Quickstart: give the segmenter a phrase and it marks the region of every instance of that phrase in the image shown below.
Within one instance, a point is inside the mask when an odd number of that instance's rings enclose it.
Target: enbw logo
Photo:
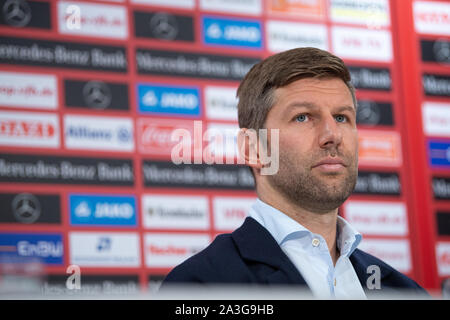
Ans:
[[[47,265],[62,265],[64,252],[62,238],[61,234],[10,233],[9,233],[0,233],[0,260],[6,260],[11,259],[13,262],[16,258],[21,259],[30,259],[31,262],[35,259]]]

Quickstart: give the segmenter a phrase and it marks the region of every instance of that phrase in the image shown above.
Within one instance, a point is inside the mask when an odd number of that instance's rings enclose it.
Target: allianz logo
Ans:
[[[127,142],[132,140],[132,134],[128,128],[122,127],[117,128],[116,130],[112,129],[91,128],[84,126],[79,126],[81,125],[73,126],[75,125],[67,127],[69,128],[66,131],[66,135],[74,138],[96,140],[112,140],[116,136],[119,141],[123,142]],[[116,134],[113,134],[115,130]]]
[[[127,203],[114,203],[100,202],[95,204],[95,208],[90,208],[88,201],[81,201],[76,207],[74,211],[76,216],[82,218],[86,218],[92,216],[92,215],[96,218],[109,218],[113,219],[115,218],[130,219],[134,214],[134,210],[133,206]]]
[[[223,30],[218,23],[213,23],[206,29],[206,34],[209,38],[216,39],[224,38],[225,40],[234,41],[239,41],[256,42],[260,41],[261,37],[261,32],[257,27],[249,26],[250,27],[245,26],[231,25],[226,26]]]
[[[182,94],[184,93],[165,92],[161,94],[160,102],[154,91],[150,89],[142,98],[142,102],[145,106],[154,107],[159,106],[163,108],[176,108],[189,109],[191,110],[197,108],[199,103],[198,98],[195,94],[190,93]]]
[[[36,243],[31,243],[27,241],[20,241],[17,245],[17,251],[20,256],[36,256],[44,258],[53,257],[63,257],[63,246],[61,242],[56,243],[49,241],[39,241]]]

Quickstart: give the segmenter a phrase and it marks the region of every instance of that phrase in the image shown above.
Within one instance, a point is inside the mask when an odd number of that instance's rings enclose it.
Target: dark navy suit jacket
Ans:
[[[165,288],[171,283],[179,284],[183,283],[196,284],[202,283],[215,284],[265,284],[282,285],[286,284],[303,285],[307,288],[306,283],[300,273],[289,259],[269,232],[253,218],[247,217],[242,226],[230,234],[219,235],[208,247],[174,268],[165,278],[161,288]],[[393,293],[404,288],[424,296],[429,294],[414,281],[377,258],[360,250],[356,249],[349,258],[368,297],[372,293],[378,293],[380,290],[369,290],[366,285],[368,277],[373,274],[367,270],[370,265],[379,266],[381,273],[380,277],[381,290]]]

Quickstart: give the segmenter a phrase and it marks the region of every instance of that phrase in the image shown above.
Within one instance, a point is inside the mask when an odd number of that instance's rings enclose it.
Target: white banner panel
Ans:
[[[206,230],[210,227],[209,218],[209,211],[208,198],[204,196],[163,195],[149,195],[147,194],[142,196],[142,202],[143,224],[145,228],[160,229],[193,229]]]
[[[200,234],[181,234],[155,233],[153,234],[147,233],[144,239],[146,266],[151,267],[171,268],[179,264],[208,246],[210,242],[210,238],[208,235]]]
[[[238,100],[236,96],[237,87],[231,87],[206,86],[204,90],[205,96],[205,100],[206,114],[209,119],[218,120],[225,120],[238,121],[237,114],[237,107]]]
[[[372,29],[383,27],[390,27],[390,21],[389,4],[388,0],[330,0],[330,8],[329,6],[330,18],[334,22],[363,25]]]
[[[58,4],[58,29],[60,33],[65,34],[110,38],[121,39],[126,39],[128,36],[128,29],[127,12],[124,6],[112,5],[92,4],[88,3],[67,1],[60,1]]]
[[[119,117],[101,117],[93,116],[67,115],[64,118],[64,122],[65,144],[68,149],[82,149],[120,151],[134,151],[133,121],[129,118]]]
[[[242,225],[249,212],[251,207],[257,198],[226,197],[217,196],[213,198],[214,224],[216,229],[222,231],[233,231],[237,228]]]
[[[439,276],[450,276],[450,242],[438,242],[436,245],[436,255],[438,271]]]
[[[5,111],[0,111],[0,145],[23,147],[40,147],[57,148],[60,146],[59,130],[59,120],[57,114],[47,113],[32,113]]]
[[[229,159],[233,159],[239,155],[237,141],[237,135],[240,127],[236,124],[208,123],[207,130],[204,134],[204,137],[208,143],[204,144],[204,152],[216,156],[220,159],[224,156]],[[226,162],[224,159],[224,163]]]
[[[450,36],[450,3],[442,1],[414,1],[413,5],[414,17],[414,23],[416,32],[420,33],[438,35],[443,35]]]
[[[140,251],[139,238],[136,233],[90,232],[69,232],[70,263],[81,266],[92,267],[140,267]]]
[[[412,267],[411,262],[410,246],[409,241],[405,239],[396,240],[392,239],[363,239],[358,248],[380,259],[384,262],[390,265],[394,268],[401,272],[406,273],[410,272]]]
[[[407,213],[405,204],[400,202],[363,201],[348,201],[344,203],[344,211],[345,219],[358,231],[363,234],[372,235],[387,235],[404,236],[408,234],[408,230]]]
[[[424,131],[425,134],[431,136],[435,136],[450,137],[450,103],[430,102],[425,102],[422,106],[422,111]]]
[[[292,22],[282,21],[267,21],[266,26],[268,49],[273,52],[279,52],[299,47],[314,47],[325,50],[328,50],[328,39],[326,26],[322,24],[312,24]]]
[[[262,12],[262,0],[199,0],[200,9],[207,11],[212,11],[230,13],[238,14],[255,15],[260,15]]]
[[[169,0],[171,1],[163,0],[131,0],[131,3],[154,6],[152,5],[167,7],[179,8],[188,9],[193,9],[195,6],[195,0]]]
[[[391,35],[390,31],[380,30],[371,30],[360,28],[356,28],[336,26],[332,28],[332,33],[333,53],[344,59],[350,59],[381,62],[391,62],[393,57]]]
[[[35,74],[8,72],[0,72],[0,106],[7,107],[21,107],[41,109],[57,109],[58,100],[57,79],[54,75]]]

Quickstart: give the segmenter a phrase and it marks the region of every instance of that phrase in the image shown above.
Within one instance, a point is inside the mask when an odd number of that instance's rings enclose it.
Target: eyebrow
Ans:
[[[289,103],[288,108],[295,108],[302,107],[310,109],[316,109],[318,108],[317,104],[316,104],[312,102],[294,102],[290,104]],[[356,111],[354,107],[353,106],[345,105],[346,106],[341,106],[336,109],[337,112],[349,111],[356,114]]]

